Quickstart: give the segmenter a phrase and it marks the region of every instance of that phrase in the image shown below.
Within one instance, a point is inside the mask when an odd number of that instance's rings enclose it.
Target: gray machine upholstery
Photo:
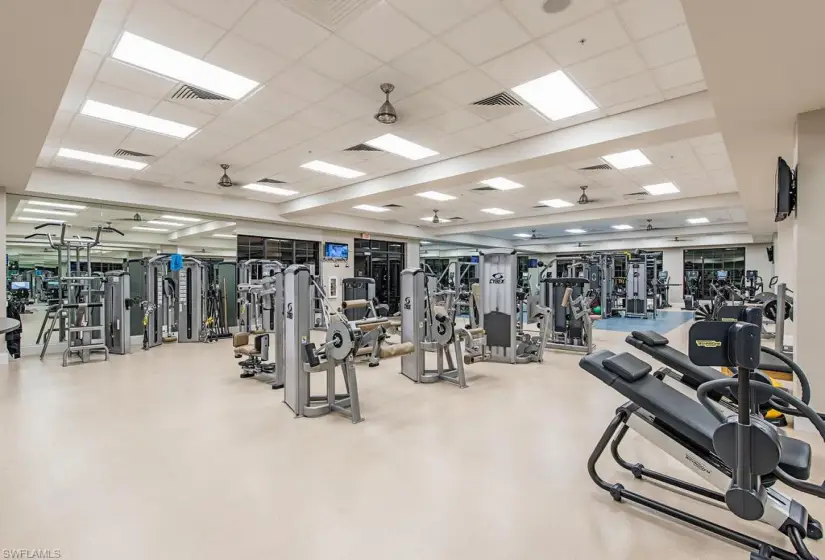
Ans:
[[[516,296],[517,268],[517,255],[515,250],[500,250],[480,251],[480,327],[486,331],[486,344],[490,351],[490,360],[516,363],[517,329],[517,305]]]

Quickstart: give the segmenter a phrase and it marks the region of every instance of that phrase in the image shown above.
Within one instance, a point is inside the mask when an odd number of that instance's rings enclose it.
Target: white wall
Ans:
[[[668,297],[670,304],[682,303],[683,299],[684,287],[684,249],[680,248],[671,248],[663,250],[662,270],[667,271],[670,278],[669,282],[676,285],[670,286]]]

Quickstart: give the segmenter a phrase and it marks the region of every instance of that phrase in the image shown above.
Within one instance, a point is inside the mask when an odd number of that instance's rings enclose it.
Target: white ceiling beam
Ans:
[[[513,241],[505,240],[481,235],[463,234],[442,236],[436,238],[438,243],[446,243],[460,245],[477,248],[509,248],[514,247]]]
[[[526,218],[511,218],[489,222],[449,226],[440,229],[439,239],[445,235],[449,235],[516,228],[538,227],[555,224],[578,224],[592,220],[635,217],[649,217],[661,214],[676,212],[737,207],[740,203],[739,195],[735,193],[675,199],[664,201],[634,201],[625,205],[582,209]]]
[[[689,226],[674,228],[656,228],[649,231],[642,229],[631,231],[621,231],[574,235],[556,236],[533,240],[528,239],[520,240],[514,245],[520,250],[527,250],[536,251],[535,247],[563,244],[578,243],[590,243],[602,241],[621,241],[631,245],[638,241],[653,238],[661,238],[665,235],[669,238],[677,237],[694,238],[708,235],[748,233],[748,226],[747,222],[737,223],[708,225],[702,226]]]
[[[313,210],[370,196],[383,197],[388,201],[416,190],[450,187],[510,173],[521,173],[635,148],[640,148],[697,136],[711,134],[717,131],[712,103],[708,92],[702,92],[627,112],[449,159],[320,193],[299,198],[279,205],[279,212],[283,215]]]
[[[639,249],[650,250],[654,251],[669,248],[688,249],[698,247],[720,247],[733,245],[738,246],[754,243],[754,237],[749,233],[734,233],[730,234],[718,234],[701,236],[684,241],[675,241],[673,237],[658,237],[635,240],[599,241],[581,246],[576,243],[550,244],[539,246],[531,246],[523,251],[539,254],[582,253],[588,253],[598,251],[621,251]]]
[[[204,236],[209,237],[213,234],[229,228],[234,228],[237,222],[215,221],[212,221],[194,225],[184,229],[169,234],[168,239],[172,243],[189,237],[198,236]]]
[[[75,0],[64,2],[49,0],[26,0],[21,2],[4,2],[0,19],[0,52],[5,53],[0,58],[0,74],[5,84],[0,111],[3,133],[0,137],[0,187],[11,189],[23,189],[26,184],[43,146],[79,55],[101,0]]]

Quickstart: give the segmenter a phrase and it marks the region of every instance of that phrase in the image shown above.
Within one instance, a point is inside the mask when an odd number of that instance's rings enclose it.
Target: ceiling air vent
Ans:
[[[345,149],[344,151],[361,152],[381,152],[385,151],[362,143]]]
[[[282,0],[280,1],[294,11],[328,29],[334,31],[367,11],[378,4],[380,0]]]
[[[393,203],[389,204],[383,205],[384,208],[402,208],[403,206],[396,204]]]
[[[622,196],[626,200],[640,200],[644,199],[650,195],[645,191],[638,191],[640,192],[628,193]]]
[[[266,178],[265,178],[258,180],[257,183],[262,184],[286,184],[286,182],[281,180]]]
[[[607,164],[599,164],[596,165],[580,168],[579,171],[602,171],[613,170],[614,168]]]
[[[153,155],[140,152],[122,149],[118,149],[114,154],[114,156],[119,157],[128,157],[147,158],[154,157]]]
[[[232,99],[186,84],[184,84],[171,95],[171,99],[180,100],[194,100],[207,101],[213,103],[220,103],[230,101]]]
[[[474,191],[493,191],[498,190],[494,188],[489,186],[482,186],[484,187],[479,187],[471,189]]]
[[[465,218],[461,217],[456,216],[447,218],[449,220],[455,221],[456,220],[462,220]]]
[[[471,105],[482,106],[522,106],[523,104],[514,96],[506,92],[502,92],[474,102]]]

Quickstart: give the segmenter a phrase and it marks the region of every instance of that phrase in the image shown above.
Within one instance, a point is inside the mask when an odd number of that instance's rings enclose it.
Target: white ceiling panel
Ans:
[[[242,103],[214,119],[209,125],[210,130],[215,133],[222,133],[230,136],[244,139],[255,135],[268,128],[283,119],[283,117],[257,109]]]
[[[280,4],[277,0],[258,0],[236,24],[234,31],[246,38],[292,60],[302,57],[322,42],[330,35],[329,31]]]
[[[296,114],[293,118],[300,122],[324,131],[335,129],[351,120],[349,116],[337,110],[328,107],[322,106],[322,103],[318,103]]]
[[[87,51],[81,51],[60,103],[60,109],[65,110],[78,111],[86,98],[86,94],[93,82],[103,59],[100,55]]]
[[[465,105],[497,93],[501,91],[501,85],[479,69],[474,68],[447,80],[434,88],[438,92],[455,102],[461,105]]]
[[[695,48],[687,25],[683,24],[638,42],[637,46],[642,57],[651,69],[691,57],[696,55]]]
[[[46,143],[54,146],[59,145],[61,139],[68,129],[74,117],[75,111],[68,109],[58,109],[48,134]]]
[[[387,0],[392,5],[416,23],[434,35],[440,34],[477,14],[498,1],[496,0]]]
[[[299,96],[292,95],[283,91],[272,83],[270,82],[237,105],[228,111],[231,113],[240,114],[247,114],[250,112],[264,112],[278,117],[285,118],[300,111],[309,106],[310,101]],[[233,115],[227,115],[231,119]]]
[[[432,90],[425,90],[402,100],[395,104],[399,117],[399,122],[401,123],[425,120],[441,114],[455,108],[455,103],[447,99]]]
[[[218,41],[224,33],[223,29],[176,8],[160,0],[140,0],[135,5],[126,22],[125,29],[130,32],[173,49],[195,57],[203,57]]]
[[[168,0],[171,4],[212,24],[226,30],[231,29],[244,13],[254,4],[256,0]]]
[[[645,64],[633,46],[627,46],[596,57],[567,68],[568,73],[585,88],[589,89],[643,72],[646,68]]]
[[[179,144],[179,149],[205,159],[210,159],[226,151],[243,140],[243,138],[234,137],[222,132],[213,129],[212,125],[210,125]]]
[[[420,91],[425,87],[414,78],[388,65],[383,65],[367,75],[349,84],[350,87],[374,100],[380,105],[385,99],[385,95],[380,89],[380,84],[385,83],[391,83],[396,87],[390,97],[393,102],[399,101]]]
[[[131,131],[124,141],[120,144],[119,148],[134,151],[159,157],[164,155],[181,143],[180,139],[136,129]]]
[[[510,115],[490,121],[491,124],[499,128],[508,134],[514,134],[550,124],[548,120],[541,115],[530,109],[526,108]]]
[[[679,0],[627,0],[616,6],[626,28],[633,39],[639,40],[679,25],[685,22],[685,17]]]
[[[176,177],[193,168],[198,166],[204,162],[205,158],[182,150],[179,148],[175,148],[150,166],[153,173],[171,175]]]
[[[666,90],[702,81],[704,78],[702,70],[698,60],[695,56],[678,62],[654,69],[652,73],[657,84],[662,90]]]
[[[655,104],[664,101],[665,99],[662,93],[657,93],[647,96],[635,99],[627,102],[614,105],[605,109],[605,112],[610,115],[614,115],[622,113]]]
[[[560,69],[559,64],[540,48],[533,43],[529,43],[481,65],[481,69],[506,88],[511,88],[526,82],[553,72]]]
[[[285,92],[302,99],[316,102],[325,98],[341,87],[341,84],[323,76],[298,63],[294,64],[271,80],[266,87],[270,87],[276,90]]]
[[[467,129],[454,135],[456,137],[466,141],[480,148],[487,148],[511,142],[516,139],[499,128],[489,123],[485,123],[480,125]]]
[[[543,11],[541,3],[533,0],[503,0],[503,4],[534,37],[539,37],[572,24],[609,6],[608,0],[576,0],[563,12],[556,14],[549,14]]]
[[[119,24],[109,23],[96,19],[94,24],[91,27],[84,43],[83,49],[104,56],[108,56],[112,49],[121,32],[121,28]]]
[[[352,89],[344,87],[337,91],[322,101],[313,106],[322,109],[331,110],[340,114],[348,121],[360,117],[364,119],[371,118],[379,107],[372,99]]]
[[[94,22],[101,22],[121,26],[126,19],[132,7],[133,0],[101,0]]]
[[[112,154],[133,129],[97,119],[81,115],[76,115],[63,139],[62,146],[68,148],[84,150],[108,155]]]
[[[456,108],[426,122],[446,134],[450,134],[484,123],[484,119],[463,108]]]
[[[160,76],[108,58],[103,62],[97,75],[97,80],[118,87],[136,92],[146,96],[155,98],[159,100],[163,98],[177,86],[178,82]]]
[[[663,94],[665,99],[672,99],[688,95],[702,91],[706,91],[707,87],[706,83],[702,80],[702,81],[687,84],[664,90]]]
[[[289,63],[288,59],[253,43],[243,38],[235,32],[231,32],[224,35],[220,41],[210,51],[204,59],[205,61],[236,73],[260,83],[266,83],[278,73],[286,68]]]
[[[180,104],[167,101],[162,101],[149,113],[153,116],[174,121],[180,123],[199,128],[203,127],[215,118],[214,115],[209,114],[184,106]]]
[[[309,68],[322,75],[341,83],[348,83],[364,76],[381,66],[381,62],[376,58],[351,45],[345,41],[333,35],[328,38],[305,56],[301,61]]]
[[[417,25],[389,4],[385,2],[381,2],[355,20],[350,22],[339,31],[338,35],[364,51],[373,55],[385,62],[389,62],[428,40],[429,35]]]
[[[520,24],[502,8],[496,6],[459,25],[442,36],[445,43],[469,61],[475,64],[480,64],[499,56],[531,40],[531,38]]]
[[[553,33],[541,39],[539,43],[554,59],[564,66],[568,66],[629,44],[630,40],[616,14],[613,10],[605,10]]]
[[[149,114],[158,104],[158,99],[154,97],[150,97],[128,90],[113,86],[103,82],[97,81],[92,84],[87,93],[87,98],[93,100],[125,108],[130,110]]]
[[[603,107],[609,107],[629,102],[635,100],[657,95],[659,91],[649,72],[648,71],[595,88],[591,88],[589,92],[596,102]]]
[[[424,88],[437,83],[470,69],[469,63],[440,41],[433,39],[411,50],[393,61],[392,66],[411,77]]]

